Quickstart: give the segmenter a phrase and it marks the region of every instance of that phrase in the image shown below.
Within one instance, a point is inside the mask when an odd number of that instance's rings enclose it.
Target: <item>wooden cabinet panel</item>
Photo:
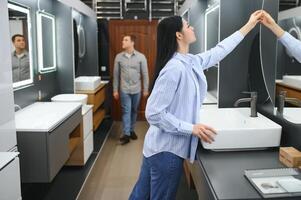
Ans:
[[[147,20],[109,20],[109,28],[110,42],[109,40],[110,48],[109,52],[110,58],[110,77],[113,77],[114,63],[115,56],[122,51],[122,43],[123,36],[128,34],[132,34],[136,36],[135,48],[146,56],[147,60],[149,76],[151,86],[155,69],[156,45],[157,26],[158,22],[156,19],[151,21]],[[112,115],[113,120],[121,120],[121,111],[120,100],[113,100],[111,105]],[[145,120],[145,109],[147,98],[142,97],[140,103],[138,110],[138,120]],[[113,92],[111,88],[111,93]]]

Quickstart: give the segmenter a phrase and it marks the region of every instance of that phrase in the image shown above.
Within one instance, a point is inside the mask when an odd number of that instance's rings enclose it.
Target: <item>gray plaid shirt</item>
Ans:
[[[12,54],[12,69],[13,79],[13,83],[29,79],[30,77],[30,67],[29,56],[27,51],[24,51],[24,55],[22,57],[18,58],[15,51],[13,51]]]
[[[129,57],[127,57],[126,53],[122,52],[116,55],[114,63],[113,86],[113,91],[117,93],[119,85],[120,83],[120,90],[125,93],[131,94],[135,94],[141,92],[141,74],[143,77],[143,91],[148,93],[149,81],[147,63],[145,56],[141,53],[135,50],[133,54]]]

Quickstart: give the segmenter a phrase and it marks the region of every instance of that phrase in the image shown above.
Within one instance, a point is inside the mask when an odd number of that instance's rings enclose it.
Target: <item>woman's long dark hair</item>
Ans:
[[[182,18],[179,16],[173,16],[164,19],[158,24],[157,31],[157,51],[155,68],[155,72],[151,90],[153,89],[155,82],[161,70],[172,57],[177,50],[178,46],[178,45],[176,37],[176,32],[180,32],[182,31],[183,25]]]

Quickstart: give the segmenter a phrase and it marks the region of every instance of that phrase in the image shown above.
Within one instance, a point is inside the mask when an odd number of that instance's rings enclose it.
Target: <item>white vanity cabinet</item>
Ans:
[[[74,131],[80,131],[79,135],[81,136],[79,144],[76,148],[71,154],[69,159],[66,165],[73,166],[84,166],[89,158],[93,151],[94,146],[93,133],[93,106],[91,105],[83,105],[82,108],[82,113],[83,119],[80,126],[80,129]]]
[[[18,152],[0,152],[0,199],[3,200],[21,200],[21,193],[20,174],[20,170],[19,163]]]
[[[84,140],[83,144],[84,154],[84,164],[85,164],[92,153],[94,148],[93,131],[93,106],[85,106],[85,108],[83,108],[84,113],[85,112],[83,116],[83,128],[84,126],[83,132],[83,136]]]

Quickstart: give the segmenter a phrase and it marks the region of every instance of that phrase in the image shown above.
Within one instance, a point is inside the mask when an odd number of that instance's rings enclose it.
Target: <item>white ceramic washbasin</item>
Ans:
[[[75,90],[95,90],[101,83],[101,77],[97,76],[81,76],[76,78],[75,79]]]
[[[205,149],[209,149],[217,151],[236,151],[254,149],[260,149],[270,147],[276,147],[280,145],[282,127],[259,113],[258,112],[258,117],[250,117],[250,108],[217,108],[217,106],[202,106],[200,113],[201,119],[200,123],[208,125],[214,128],[217,132],[214,142],[210,144],[202,141],[202,144]]]
[[[291,107],[284,107],[283,112],[283,118],[292,123],[299,124],[301,124],[301,108]],[[277,108],[274,109],[274,114],[277,114]]]
[[[284,83],[293,87],[300,88],[301,90],[301,76],[299,75],[300,76],[296,75],[284,75],[283,78],[283,83]]]
[[[203,105],[210,104],[217,104],[217,98],[213,96],[213,95],[208,92],[207,92],[206,96],[203,102]]]
[[[66,103],[62,102],[36,102],[16,112],[15,117],[16,130],[20,132],[50,132],[61,123],[79,109],[81,109],[81,104],[77,102],[71,102]]]
[[[80,102],[84,105],[87,104],[88,96],[89,95],[83,94],[59,94],[61,95],[57,95],[51,98],[51,101],[56,102]]]

